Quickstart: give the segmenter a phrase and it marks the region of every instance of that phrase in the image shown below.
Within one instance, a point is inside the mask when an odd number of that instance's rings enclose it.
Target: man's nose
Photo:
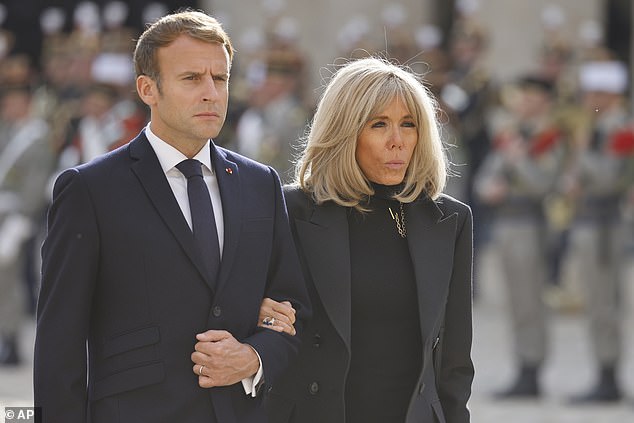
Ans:
[[[217,99],[219,95],[218,87],[216,85],[216,81],[211,77],[207,77],[209,78],[205,78],[204,83],[203,101],[213,101]]]

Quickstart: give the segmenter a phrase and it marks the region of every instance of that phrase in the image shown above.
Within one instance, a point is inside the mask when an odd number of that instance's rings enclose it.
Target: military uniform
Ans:
[[[480,201],[494,211],[491,238],[500,259],[502,274],[507,287],[515,354],[520,369],[517,381],[508,391],[503,392],[501,396],[534,396],[539,394],[537,379],[538,370],[545,358],[547,341],[544,305],[542,295],[546,279],[544,248],[545,224],[543,210],[543,199],[552,189],[561,162],[565,153],[564,133],[550,116],[542,116],[536,119],[527,120],[517,117],[510,130],[503,131],[494,138],[493,149],[486,158],[476,176],[475,193]]]
[[[579,151],[575,163],[573,191],[576,211],[571,233],[569,249],[584,294],[590,329],[590,338],[595,358],[600,369],[599,382],[593,391],[575,398],[580,401],[607,400],[617,400],[622,396],[615,380],[615,368],[621,358],[622,340],[620,324],[619,290],[624,257],[622,201],[628,186],[628,164],[634,152],[634,134],[631,128],[631,117],[624,105],[622,94],[626,87],[626,68],[615,61],[585,64],[581,71],[581,85],[585,92],[614,96],[610,104],[597,105],[595,109],[589,111],[594,117],[587,141]]]
[[[590,337],[594,354],[601,368],[614,367],[620,359],[622,338],[620,326],[620,314],[618,301],[624,251],[623,222],[621,211],[621,203],[625,190],[625,172],[627,164],[627,157],[615,149],[619,138],[626,137],[623,126],[630,118],[624,110],[618,110],[601,117],[597,123],[591,145],[579,157],[577,173],[578,184],[581,189],[576,205],[576,214],[572,229],[569,247],[584,294],[590,326]]]
[[[260,76],[261,80],[255,82],[249,95],[247,107],[239,118],[237,123],[233,145],[237,152],[271,166],[277,170],[283,182],[288,182],[293,179],[292,172],[299,142],[309,118],[308,112],[301,100],[301,79],[303,67],[303,58],[294,47],[271,47],[265,54],[264,63],[255,62],[252,66],[264,66],[264,74]]]
[[[53,155],[48,142],[48,126],[43,120],[36,118],[29,118],[18,121],[5,121],[0,124],[0,293],[0,333],[3,341],[0,345],[0,364],[17,364],[18,360],[16,340],[24,314],[24,302],[22,298],[26,252],[23,244],[35,233],[48,200],[45,189],[52,172]]]

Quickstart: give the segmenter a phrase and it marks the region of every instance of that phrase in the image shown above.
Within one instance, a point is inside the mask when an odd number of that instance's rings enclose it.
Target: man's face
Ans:
[[[0,100],[0,119],[10,122],[16,122],[27,117],[29,114],[31,104],[29,94],[19,91],[12,91],[5,94]]]
[[[607,92],[595,91],[588,91],[583,93],[582,99],[582,103],[585,109],[593,115],[593,116],[600,115],[609,110],[615,105],[620,103],[620,98],[619,94]]]
[[[155,81],[146,76],[141,76],[137,82],[137,88],[143,101],[151,107],[151,129],[158,136],[181,151],[197,152],[209,138],[214,138],[219,134],[226,116],[228,100],[228,85],[230,65],[228,54],[224,46],[218,43],[209,43],[194,39],[186,35],[182,35],[166,47],[160,48],[157,54],[160,78],[160,92]]]
[[[551,102],[549,94],[546,92],[537,88],[531,87],[524,87],[520,92],[520,103],[518,106],[518,111],[521,117],[526,119],[530,119],[549,114]]]

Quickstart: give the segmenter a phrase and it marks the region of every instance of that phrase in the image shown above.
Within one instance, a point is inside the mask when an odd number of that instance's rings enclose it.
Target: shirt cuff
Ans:
[[[246,394],[252,397],[256,397],[257,391],[256,389],[262,379],[263,373],[263,368],[261,358],[255,348],[251,347],[256,354],[258,358],[259,362],[259,366],[258,370],[254,376],[248,377],[241,381]]]

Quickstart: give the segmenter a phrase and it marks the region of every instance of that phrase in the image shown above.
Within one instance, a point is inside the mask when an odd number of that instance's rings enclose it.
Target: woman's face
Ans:
[[[397,185],[403,181],[418,138],[418,130],[414,118],[401,100],[396,98],[377,114],[368,120],[362,130],[357,140],[356,159],[363,173],[370,181],[384,185]]]

